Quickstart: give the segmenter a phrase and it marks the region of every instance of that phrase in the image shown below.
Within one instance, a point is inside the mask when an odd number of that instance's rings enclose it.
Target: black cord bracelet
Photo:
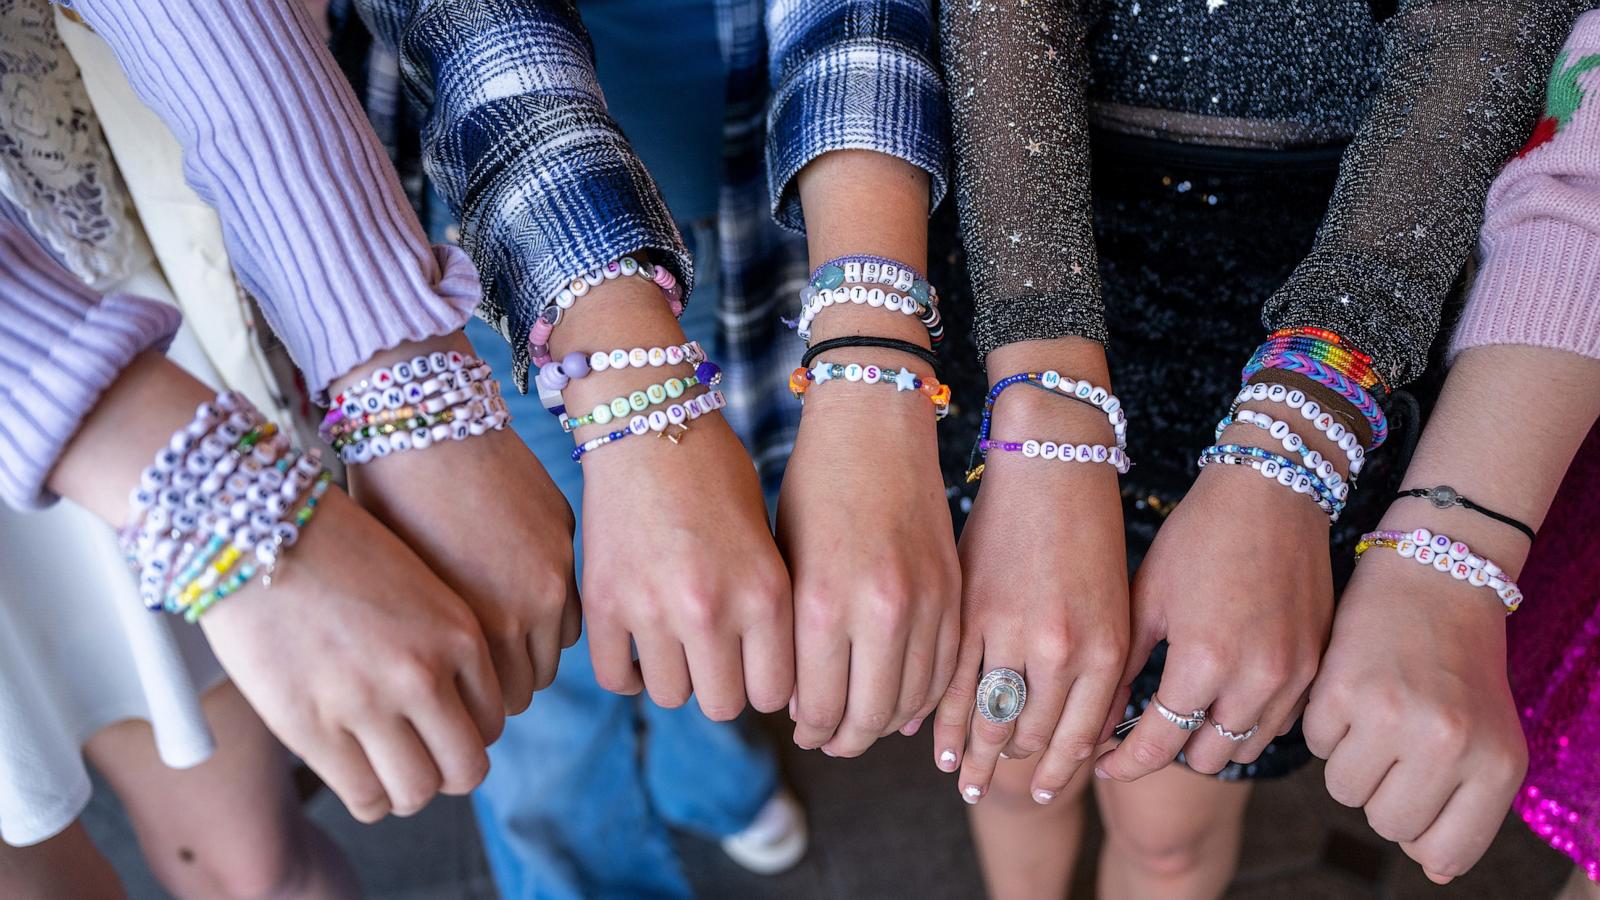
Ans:
[[[1427,499],[1435,508],[1442,509],[1459,506],[1478,513],[1514,528],[1526,535],[1531,542],[1536,537],[1535,530],[1519,520],[1484,507],[1470,500],[1449,485],[1440,485],[1432,488],[1419,488],[1401,491],[1396,494],[1396,498],[1413,497]]]
[[[865,335],[834,338],[823,341],[810,347],[802,357],[801,365],[805,368],[810,368],[815,359],[822,354],[834,350],[855,347],[885,349],[906,353],[922,360],[934,369],[937,378],[937,356],[933,351],[914,343],[902,340]]]

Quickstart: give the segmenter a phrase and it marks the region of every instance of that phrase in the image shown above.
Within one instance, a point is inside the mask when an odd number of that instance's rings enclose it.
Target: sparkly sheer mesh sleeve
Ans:
[[[952,111],[959,215],[976,299],[974,337],[980,355],[1009,342],[1077,335],[1104,342],[1106,335],[1090,210],[1089,155],[1085,92],[1088,77],[1085,13],[1079,2],[987,3],[948,0],[940,5],[943,61]]]
[[[1439,325],[1442,305],[1476,238],[1490,180],[1531,131],[1551,61],[1584,2],[1537,0],[1411,0],[1385,23],[1383,78],[1369,112],[1343,157],[1337,186],[1313,250],[1264,309],[1268,327],[1318,326],[1335,330],[1372,355],[1382,377],[1397,387],[1421,373]]]

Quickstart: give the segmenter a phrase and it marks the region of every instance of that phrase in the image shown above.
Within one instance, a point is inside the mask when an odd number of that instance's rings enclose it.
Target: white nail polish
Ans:
[[[968,785],[963,790],[963,797],[966,802],[970,804],[975,804],[982,795],[982,789],[975,785]]]
[[[1045,790],[1036,790],[1033,795],[1035,800],[1040,804],[1046,804],[1053,800],[1055,796],[1053,792]]]
[[[940,754],[939,761],[941,766],[950,767],[955,765],[957,761],[957,757],[954,751],[950,750],[945,750]]]
[[[999,754],[1000,758],[1005,759],[1012,759],[1009,755],[1002,750]]]

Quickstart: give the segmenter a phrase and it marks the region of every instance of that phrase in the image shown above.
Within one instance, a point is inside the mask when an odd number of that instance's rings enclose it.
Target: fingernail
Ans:
[[[1106,780],[1110,779],[1109,774],[1101,767],[1097,766],[1094,770],[1095,777],[1099,779]]]
[[[789,716],[792,722],[797,721],[796,710],[796,699],[792,694],[787,706]]]
[[[939,766],[946,771],[953,771],[957,764],[957,754],[952,750],[946,749],[939,755]]]
[[[976,785],[968,785],[962,789],[963,799],[969,804],[975,804],[981,797],[983,793],[982,788]]]
[[[1047,804],[1054,799],[1055,795],[1053,792],[1041,789],[1033,791],[1033,796],[1036,802],[1042,805]]]
[[[837,754],[826,746],[824,746],[819,748],[823,754],[831,758],[836,758]]]
[[[1002,751],[999,754],[1000,758],[1007,759],[1012,759],[1006,752]]]
[[[905,724],[900,731],[905,736],[914,736],[919,730],[923,722],[923,718],[919,718]]]

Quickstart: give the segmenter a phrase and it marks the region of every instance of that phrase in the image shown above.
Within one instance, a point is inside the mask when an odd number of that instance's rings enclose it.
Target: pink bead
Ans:
[[[530,329],[529,336],[529,343],[542,345],[547,343],[553,331],[553,325],[541,318],[536,320]]]

